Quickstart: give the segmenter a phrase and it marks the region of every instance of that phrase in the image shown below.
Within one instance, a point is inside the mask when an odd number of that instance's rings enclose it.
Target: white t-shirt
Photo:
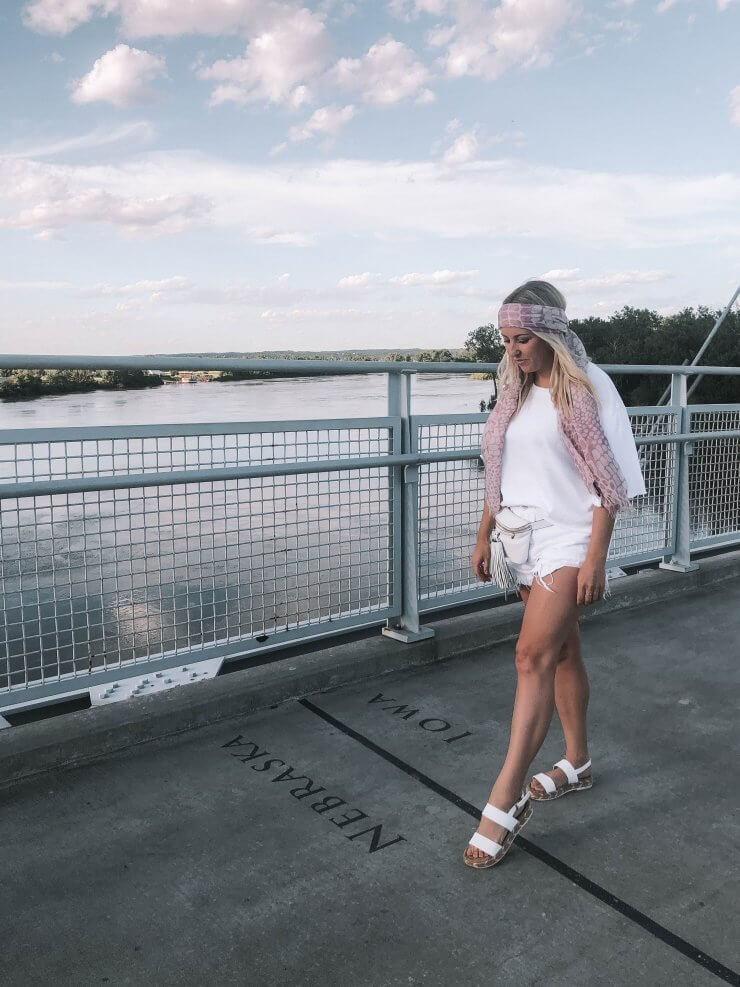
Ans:
[[[501,506],[527,505],[541,508],[552,521],[591,531],[593,506],[601,506],[601,498],[588,490],[563,442],[558,430],[556,409],[552,402],[550,388],[533,385],[524,403],[508,424],[503,449],[501,487]],[[599,417],[613,454],[625,478],[629,498],[646,493],[628,413],[615,386],[608,374],[589,360],[587,374],[600,398]]]

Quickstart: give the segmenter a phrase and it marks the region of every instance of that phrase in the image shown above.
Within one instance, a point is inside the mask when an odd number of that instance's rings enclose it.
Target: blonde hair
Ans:
[[[600,401],[597,393],[587,374],[577,366],[570,351],[557,333],[541,333],[532,329],[526,329],[544,341],[553,351],[553,363],[550,375],[551,398],[558,412],[569,416],[572,410],[572,385],[577,382],[583,385],[594,397],[598,405]],[[504,299],[503,303],[535,304],[557,307],[566,310],[566,300],[560,291],[547,281],[530,280],[515,289]],[[524,372],[504,354],[496,375],[497,389],[520,388],[516,415],[533,386],[535,374]]]

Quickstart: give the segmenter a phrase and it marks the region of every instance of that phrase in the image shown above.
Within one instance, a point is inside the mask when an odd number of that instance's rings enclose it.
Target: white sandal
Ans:
[[[537,780],[545,791],[543,793],[533,790],[530,783],[528,791],[533,800],[549,800],[557,798],[571,791],[590,789],[592,785],[592,777],[580,779],[579,775],[592,765],[590,759],[579,768],[575,768],[568,759],[564,758],[554,764],[552,768],[560,768],[567,777],[567,782],[559,787],[549,775],[542,773],[538,773],[533,776],[533,780]]]
[[[469,866],[480,869],[493,866],[503,858],[513,843],[515,837],[532,815],[532,808],[528,803],[531,797],[528,790],[519,801],[515,803],[509,811],[505,812],[488,802],[482,811],[482,815],[503,826],[509,831],[504,838],[501,844],[481,834],[476,831],[470,840],[469,844],[485,852],[488,857],[469,857],[466,850],[463,855],[464,863]]]

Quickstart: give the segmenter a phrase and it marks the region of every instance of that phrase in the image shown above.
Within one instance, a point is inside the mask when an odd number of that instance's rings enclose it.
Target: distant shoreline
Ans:
[[[98,390],[138,390],[176,383],[290,379],[301,374],[268,370],[176,371],[151,372],[147,370],[24,370],[0,370],[0,402],[6,403],[31,400],[50,396],[87,393]],[[302,353],[298,358],[294,352],[250,354],[246,353],[151,354],[146,356],[154,361],[158,357],[180,357],[250,359],[312,359],[358,360],[371,364],[377,362],[456,362],[460,361],[473,362],[470,354],[464,351],[436,350],[417,350],[390,353],[374,351],[342,351]],[[470,373],[461,375],[477,380],[491,379],[492,374]],[[329,368],[325,376],[332,376]]]

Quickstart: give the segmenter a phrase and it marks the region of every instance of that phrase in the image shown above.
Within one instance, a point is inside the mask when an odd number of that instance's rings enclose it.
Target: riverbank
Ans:
[[[84,393],[96,390],[134,390],[161,387],[165,382],[161,376],[138,370],[107,370],[99,371],[77,370],[31,370],[24,369],[0,371],[0,400],[8,402],[29,400],[54,395]]]
[[[283,379],[290,380],[294,376],[265,370],[205,371],[159,373],[137,370],[118,371],[114,370],[94,371],[86,370],[23,370],[0,371],[0,402],[28,401],[54,395],[69,395],[87,393],[94,391],[128,391],[161,387],[165,384],[190,383],[228,383],[257,380],[267,381]],[[480,381],[492,379],[492,375],[484,372],[458,375],[471,380]]]

